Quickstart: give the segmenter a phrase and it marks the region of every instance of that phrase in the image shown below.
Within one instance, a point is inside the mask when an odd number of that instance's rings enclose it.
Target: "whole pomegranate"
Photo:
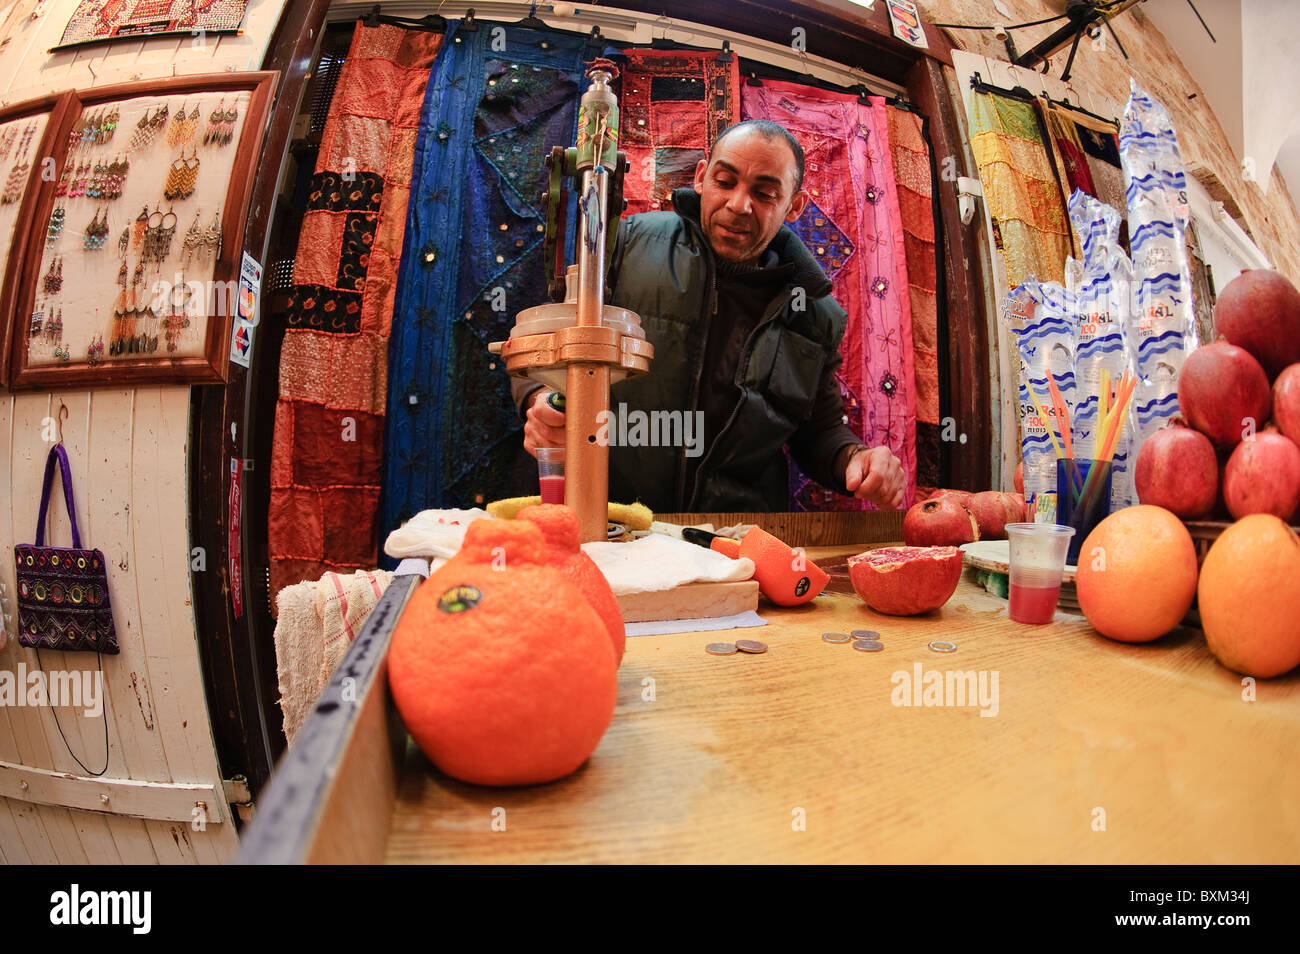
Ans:
[[[1215,327],[1224,338],[1248,351],[1258,360],[1270,380],[1276,378],[1286,366],[1300,361],[1300,293],[1291,282],[1277,271],[1265,269],[1245,270],[1227,285],[1218,296],[1214,310]]]
[[[903,531],[905,543],[910,547],[956,546],[980,539],[979,527],[975,517],[957,500],[949,496],[923,501],[912,506],[904,516]]]
[[[1229,510],[1235,519],[1258,513],[1272,514],[1285,521],[1291,521],[1300,505],[1300,448],[1283,434],[1270,429],[1240,443],[1229,459],[1224,476],[1224,496]]]
[[[1188,423],[1218,445],[1234,447],[1248,434],[1262,427],[1269,417],[1271,401],[1268,379],[1258,361],[1242,348],[1225,341],[1220,341],[1197,348],[1187,358],[1179,375],[1178,394],[1180,407]]]
[[[1296,443],[1300,445],[1300,362],[1284,369],[1274,382],[1272,393],[1273,411],[1274,420],[1282,433]]]
[[[1135,484],[1140,503],[1163,507],[1183,519],[1194,519],[1206,516],[1213,510],[1218,494],[1218,463],[1213,445],[1205,435],[1186,426],[1180,418],[1172,424],[1156,432],[1142,444],[1136,463]]]
[[[994,491],[986,491],[972,495],[965,505],[976,519],[979,530],[979,539],[1006,539],[1005,524],[1018,522],[1024,519],[1024,501],[1022,496]]]

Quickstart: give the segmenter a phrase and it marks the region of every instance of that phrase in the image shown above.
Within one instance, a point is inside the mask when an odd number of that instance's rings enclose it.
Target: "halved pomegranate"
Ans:
[[[848,563],[851,582],[860,598],[870,607],[880,613],[903,616],[917,615],[939,608],[951,598],[960,579],[962,568],[962,553],[956,546],[939,547],[893,547],[870,550],[849,558]]]

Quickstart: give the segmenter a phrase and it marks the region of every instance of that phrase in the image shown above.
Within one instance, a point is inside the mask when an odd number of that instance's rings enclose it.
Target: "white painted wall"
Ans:
[[[0,610],[9,616],[10,643],[0,654],[0,669],[15,671],[21,661],[31,670],[37,665],[35,652],[16,646],[13,545],[33,542],[44,462],[50,446],[41,424],[65,403],[71,414],[62,427],[77,490],[77,517],[85,545],[103,549],[110,568],[110,591],[123,654],[103,660],[110,743],[108,777],[153,782],[221,783],[202,680],[190,586],[187,475],[189,387],[165,386],[136,389],[0,394],[0,588]],[[283,7],[283,0],[250,0],[239,36],[134,40],[50,54],[78,0],[50,0],[38,21],[22,21],[0,52],[0,104],[11,104],[56,91],[174,75],[259,69]],[[51,807],[15,798],[0,798],[0,860],[12,863],[214,863],[232,860],[238,846],[228,804],[200,832],[185,823],[148,821],[112,814]],[[82,774],[65,747],[49,709],[0,707],[0,762]],[[72,747],[87,765],[98,770],[103,760],[103,723],[70,710],[61,710],[58,717]],[[94,656],[42,652],[46,668],[96,669]],[[50,544],[70,546],[67,518],[60,506],[50,524]]]

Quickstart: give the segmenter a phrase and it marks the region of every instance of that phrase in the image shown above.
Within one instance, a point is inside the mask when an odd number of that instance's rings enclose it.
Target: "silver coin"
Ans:
[[[871,639],[858,639],[851,644],[853,649],[865,652],[877,652],[883,650],[884,646],[880,641]]]
[[[754,654],[764,653],[768,650],[768,646],[764,643],[754,640],[742,639],[736,641],[735,645],[738,650],[742,652]]]
[[[735,643],[723,643],[711,643],[706,645],[705,649],[707,653],[715,655],[728,655],[737,653],[737,647]]]
[[[851,631],[851,635],[854,639],[865,640],[878,640],[881,634],[876,631],[859,629]]]
[[[951,653],[957,651],[957,645],[951,641],[941,640],[930,641],[928,645],[932,651],[940,653]]]
[[[823,640],[833,643],[846,643],[851,641],[851,638],[848,634],[835,632],[822,633]]]

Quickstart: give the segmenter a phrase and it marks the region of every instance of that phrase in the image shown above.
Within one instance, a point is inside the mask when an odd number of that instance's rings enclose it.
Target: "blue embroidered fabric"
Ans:
[[[553,146],[569,146],[574,142],[579,95],[586,85],[582,60],[592,58],[584,38],[481,22],[477,32],[460,32],[453,21],[431,77],[415,151],[413,178],[390,344],[382,531],[384,535],[424,508],[475,507],[498,498],[537,493],[537,464],[522,446],[522,430],[502,360],[487,351],[488,342],[507,339],[517,311],[548,301],[543,251],[547,173],[543,160]],[[566,255],[572,259],[572,229]]]

